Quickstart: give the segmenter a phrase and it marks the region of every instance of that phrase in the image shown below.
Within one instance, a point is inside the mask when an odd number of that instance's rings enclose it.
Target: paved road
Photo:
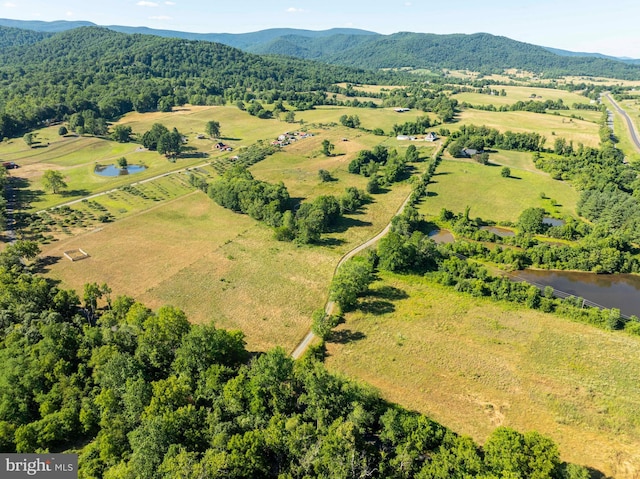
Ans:
[[[391,222],[389,222],[383,230],[370,239],[358,246],[357,246],[342,256],[334,270],[333,277],[339,268],[347,261],[362,251],[372,246],[388,233],[391,227]],[[303,355],[315,337],[314,332],[310,331],[307,334],[294,350],[291,355],[293,359],[297,359]],[[394,216],[401,214],[410,201],[412,190],[397,211]],[[332,314],[335,304],[332,300],[328,300],[325,306],[325,313],[328,315]],[[439,144],[435,151],[434,156],[437,154],[440,149],[440,145]]]
[[[639,136],[634,124],[629,116],[625,110],[621,108],[618,104],[613,98],[610,93],[605,93],[604,96],[611,102],[613,106],[621,116],[625,119],[632,141],[639,152],[640,152],[640,141]]]

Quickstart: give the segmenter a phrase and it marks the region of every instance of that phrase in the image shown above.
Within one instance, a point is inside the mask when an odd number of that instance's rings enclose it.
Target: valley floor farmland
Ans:
[[[636,478],[640,469],[640,385],[637,380],[640,358],[638,338],[604,331],[556,317],[506,304],[471,297],[415,276],[406,277],[384,273],[380,281],[371,287],[372,293],[362,300],[363,309],[347,315],[345,323],[337,328],[334,342],[329,342],[327,365],[334,371],[363,380],[380,389],[386,398],[424,413],[460,432],[483,442],[495,427],[505,425],[521,431],[537,430],[558,442],[563,459],[593,467],[619,478]]]

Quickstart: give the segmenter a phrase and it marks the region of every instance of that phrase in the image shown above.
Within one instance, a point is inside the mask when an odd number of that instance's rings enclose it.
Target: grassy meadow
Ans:
[[[185,310],[191,319],[198,322],[213,320],[222,327],[243,329],[251,349],[264,350],[277,345],[292,349],[308,330],[312,311],[324,306],[333,270],[341,255],[382,230],[410,192],[409,183],[401,183],[378,195],[358,213],[346,216],[334,233],[326,235],[322,246],[302,246],[274,241],[273,230],[248,217],[225,210],[189,185],[185,172],[172,174],[130,187],[119,188],[88,201],[74,204],[71,211],[48,211],[46,220],[55,222],[53,238],[60,240],[43,246],[43,255],[53,258],[46,275],[62,282],[63,286],[81,290],[86,282],[108,283],[116,294],[128,294],[153,307],[172,304]],[[314,136],[290,145],[250,168],[256,178],[285,184],[294,198],[309,199],[325,194],[341,195],[347,186],[366,187],[367,178],[347,173],[347,165],[361,149],[371,148],[382,141],[402,154],[409,143],[341,127],[313,127],[310,120],[305,122]],[[182,111],[173,114],[127,115],[121,123],[132,125],[134,132],[146,131],[155,121],[177,128],[192,140],[211,116],[221,123],[222,136],[231,135],[239,145],[273,137],[296,126],[273,120],[259,120],[235,108],[214,108]],[[63,257],[63,252],[81,248],[91,256],[81,261],[71,262]],[[321,154],[321,143],[325,138],[336,144],[334,157]],[[434,152],[435,144],[417,143],[421,156],[428,157]],[[320,182],[318,169],[328,169],[336,181]],[[215,176],[210,166],[191,170],[212,180]],[[109,222],[101,223],[95,219],[104,212],[112,216]],[[337,120],[342,113],[332,109],[331,114]],[[425,164],[419,162],[415,167],[419,172]]]
[[[480,217],[485,220],[502,221],[516,221],[523,210],[529,207],[541,207],[556,214],[575,216],[576,203],[579,195],[568,183],[554,180],[544,173],[534,170],[530,153],[504,151],[497,154],[491,154],[491,165],[481,165],[471,160],[443,159],[428,187],[427,197],[418,208],[428,219],[437,217],[443,207],[457,213],[463,212],[469,205],[471,217]],[[512,177],[505,178],[501,176],[501,169],[500,165],[510,166]],[[545,198],[553,199],[553,207],[550,200]]]
[[[589,99],[576,93],[557,89],[520,86],[510,86],[492,85],[491,88],[498,91],[505,90],[506,96],[484,94],[478,93],[462,92],[452,96],[460,102],[466,102],[475,105],[487,105],[492,104],[497,107],[504,105],[511,105],[519,101],[525,102],[531,100],[543,102],[549,100],[557,101],[561,99],[567,107],[571,107],[573,103],[589,103]]]
[[[640,358],[640,339],[620,333],[612,333],[513,305],[464,295],[419,277],[382,273],[380,281],[371,286],[371,294],[361,300],[364,307],[346,316],[346,322],[337,328],[333,341],[328,343],[327,365],[331,370],[373,384],[388,399],[424,413],[459,433],[469,435],[482,443],[494,428],[503,424],[521,431],[535,430],[557,441],[563,459],[592,467],[619,478],[636,478],[640,472],[640,384],[637,380]]]
[[[293,244],[274,241],[271,229],[256,222],[247,216],[234,213],[218,206],[203,193],[197,191],[81,235],[77,235],[45,247],[42,255],[58,259],[49,269],[47,276],[62,281],[63,286],[80,290],[86,282],[109,283],[114,295],[127,294],[155,309],[169,303],[184,310],[193,322],[214,322],[221,327],[245,331],[249,349],[265,350],[276,345],[292,348],[308,329],[311,311],[322,307],[331,275],[340,254],[326,248],[298,247]],[[62,251],[82,248],[90,257],[73,263],[62,257]]]
[[[468,109],[462,111],[457,117],[457,125],[484,125],[501,131],[524,132],[536,132],[547,138],[546,147],[553,147],[554,137],[561,137],[576,144],[581,143],[586,146],[599,147],[599,138],[598,134],[599,126],[595,123],[584,120],[570,118],[560,115],[535,113],[522,111],[506,112],[493,112],[480,110]],[[456,125],[452,125],[453,130]]]

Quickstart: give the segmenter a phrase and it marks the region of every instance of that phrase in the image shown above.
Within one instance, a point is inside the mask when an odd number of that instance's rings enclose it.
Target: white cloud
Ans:
[[[410,2],[406,2],[405,1],[404,6],[408,7],[412,7],[410,6],[414,5]]]
[[[66,14],[67,17],[71,17],[75,15],[74,14],[72,11],[67,11]]]
[[[13,3],[8,1],[4,3],[3,2],[3,7],[8,8],[15,8],[16,6],[17,5]]]
[[[172,20],[172,17],[166,16],[152,16],[148,18],[152,19],[150,20],[165,21]]]
[[[157,7],[159,6],[158,3],[147,1],[142,0],[144,1],[140,1],[135,5],[146,7]]]
[[[290,13],[300,13],[304,11],[303,9],[299,9],[294,7],[291,7],[286,10],[286,11]]]
[[[165,3],[164,1],[165,5],[173,6],[177,4],[176,3],[171,1],[165,1]]]

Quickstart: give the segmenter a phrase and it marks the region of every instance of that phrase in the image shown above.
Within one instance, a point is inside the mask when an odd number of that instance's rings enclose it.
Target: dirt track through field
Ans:
[[[344,254],[335,267],[333,277],[344,263],[362,251],[377,243],[383,237],[388,233],[391,227],[391,220],[385,227],[385,228],[373,237]],[[297,359],[301,357],[307,349],[315,337],[315,334],[310,330],[294,350],[291,355],[293,359]],[[409,202],[413,191],[411,191],[397,211],[394,216],[401,215]],[[326,315],[331,315],[335,307],[335,302],[329,299],[326,304],[324,309]],[[434,158],[440,151],[442,145],[438,145],[433,155]]]

